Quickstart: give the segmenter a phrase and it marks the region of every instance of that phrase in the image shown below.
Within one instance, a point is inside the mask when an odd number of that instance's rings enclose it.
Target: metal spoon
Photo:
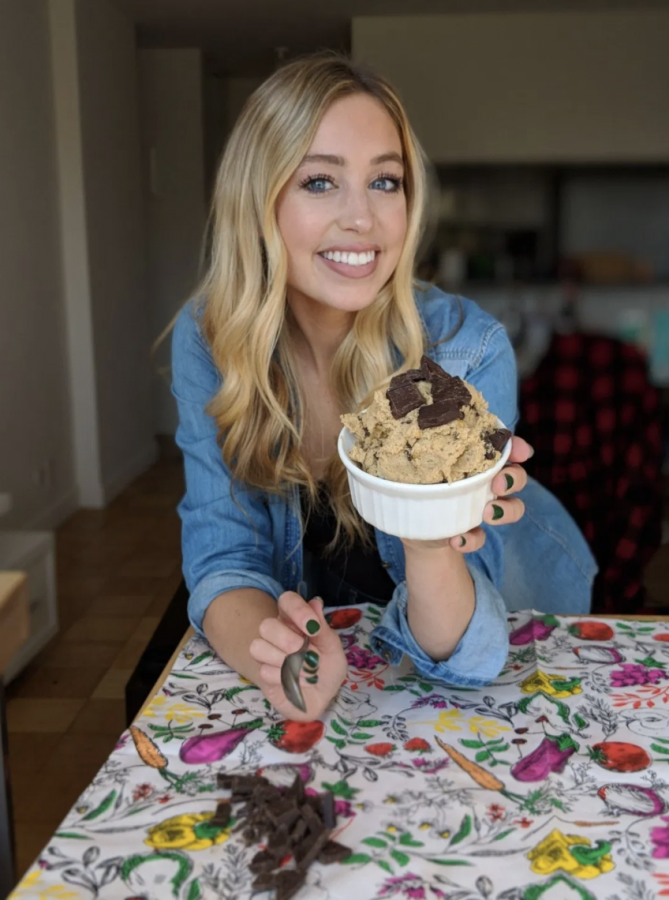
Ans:
[[[309,636],[306,636],[302,646],[299,650],[289,654],[285,658],[281,667],[281,681],[284,692],[288,700],[302,712],[306,712],[306,706],[299,683],[299,677],[309,644]],[[307,584],[303,581],[298,584],[298,592],[306,601]]]

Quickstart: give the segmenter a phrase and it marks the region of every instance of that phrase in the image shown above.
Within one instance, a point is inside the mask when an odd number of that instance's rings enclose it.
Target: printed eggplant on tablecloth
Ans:
[[[183,650],[161,691],[129,730],[11,896],[11,900],[240,900],[272,895],[253,893],[249,863],[261,845],[247,846],[230,821],[225,828],[209,822],[226,792],[217,787],[217,773],[261,773],[276,785],[290,785],[299,773],[307,794],[331,791],[338,820],[332,838],[352,848],[351,857],[331,865],[313,864],[297,897],[318,900],[593,900],[650,900],[669,895],[669,623],[558,617],[528,611],[509,615],[510,650],[506,667],[494,684],[478,689],[452,687],[417,675],[408,660],[394,669],[370,650],[368,636],[382,612],[372,604],[329,612],[330,624],[338,630],[349,662],[348,679],[322,721],[298,724],[275,713],[258,688],[221,663],[204,640],[194,637]]]

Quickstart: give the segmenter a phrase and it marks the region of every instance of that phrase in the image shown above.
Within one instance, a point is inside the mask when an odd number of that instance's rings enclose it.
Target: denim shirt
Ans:
[[[191,623],[200,634],[207,606],[221,593],[240,588],[258,588],[277,599],[285,590],[296,590],[303,576],[299,491],[295,487],[290,501],[234,483],[234,499],[230,498],[231,475],[221,456],[215,421],[204,410],[222,382],[199,326],[199,313],[192,300],[180,311],[172,335],[172,390],[178,405],[179,423],[175,439],[184,456],[186,492],[178,507],[182,522],[183,572],[190,595],[188,610]],[[397,588],[370,638],[372,650],[397,666],[406,653],[420,673],[455,685],[479,687],[488,683],[502,671],[508,652],[507,610],[528,608],[576,614],[587,613],[596,565],[577,526],[552,494],[531,479],[522,494],[527,512],[519,523],[493,528],[485,524],[486,542],[482,549],[464,556],[475,587],[475,608],[468,627],[448,660],[435,662],[417,643],[408,625],[404,550],[400,539],[374,529],[379,554]],[[449,373],[466,379],[482,393],[490,408],[513,432],[518,421],[516,359],[503,326],[471,301],[461,298],[464,321],[453,337],[426,352]],[[418,286],[414,296],[431,345],[456,328],[461,314],[458,299],[434,287]]]

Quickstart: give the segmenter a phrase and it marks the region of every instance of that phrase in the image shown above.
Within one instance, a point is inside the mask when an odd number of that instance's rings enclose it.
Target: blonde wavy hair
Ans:
[[[418,366],[427,339],[414,297],[414,265],[426,222],[427,168],[426,158],[412,130],[399,97],[386,80],[340,54],[328,52],[303,57],[280,68],[259,87],[248,100],[230,136],[218,170],[212,207],[210,263],[197,294],[204,306],[201,324],[223,383],[207,409],[217,423],[222,454],[235,479],[246,486],[289,498],[296,485],[306,488],[309,513],[320,503],[318,485],[301,454],[304,401],[291,346],[291,318],[287,304],[287,254],[277,225],[276,208],[279,195],[307,153],[326,110],[336,101],[355,94],[367,94],[382,104],[398,129],[404,158],[407,231],[398,264],[392,276],[369,307],[356,313],[353,327],[336,352],[331,371],[332,385],[341,406],[348,413],[365,407],[375,391],[387,385],[393,373]],[[335,450],[327,465],[325,480],[338,525],[329,551],[341,540],[349,546],[357,537],[371,547],[370,534],[352,505],[345,470]]]

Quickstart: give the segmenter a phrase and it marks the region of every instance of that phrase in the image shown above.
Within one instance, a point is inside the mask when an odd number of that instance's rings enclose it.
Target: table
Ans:
[[[13,836],[9,783],[6,761],[8,755],[4,688],[1,675],[7,664],[28,637],[30,624],[29,615],[29,603],[26,574],[19,572],[11,572],[1,571],[0,576],[0,897],[4,897],[11,889],[14,883]]]
[[[374,605],[363,605],[330,612],[349,659],[349,678],[321,722],[298,725],[279,717],[256,687],[223,665],[201,638],[189,635],[160,687],[11,896],[12,900],[124,900],[136,896],[151,900],[244,900],[252,896],[248,864],[258,847],[247,848],[237,833],[208,823],[225,792],[215,786],[218,771],[261,772],[276,784],[289,784],[299,772],[308,791],[333,791],[339,820],[334,837],[354,850],[349,860],[329,866],[313,865],[298,898],[320,900],[409,898],[424,900],[634,900],[665,895],[669,881],[669,621],[636,617],[558,617],[530,611],[509,614],[510,652],[505,669],[494,683],[478,690],[450,687],[416,675],[407,659],[396,669],[371,652],[367,637],[382,613]],[[204,735],[198,763],[194,762],[194,738]]]

